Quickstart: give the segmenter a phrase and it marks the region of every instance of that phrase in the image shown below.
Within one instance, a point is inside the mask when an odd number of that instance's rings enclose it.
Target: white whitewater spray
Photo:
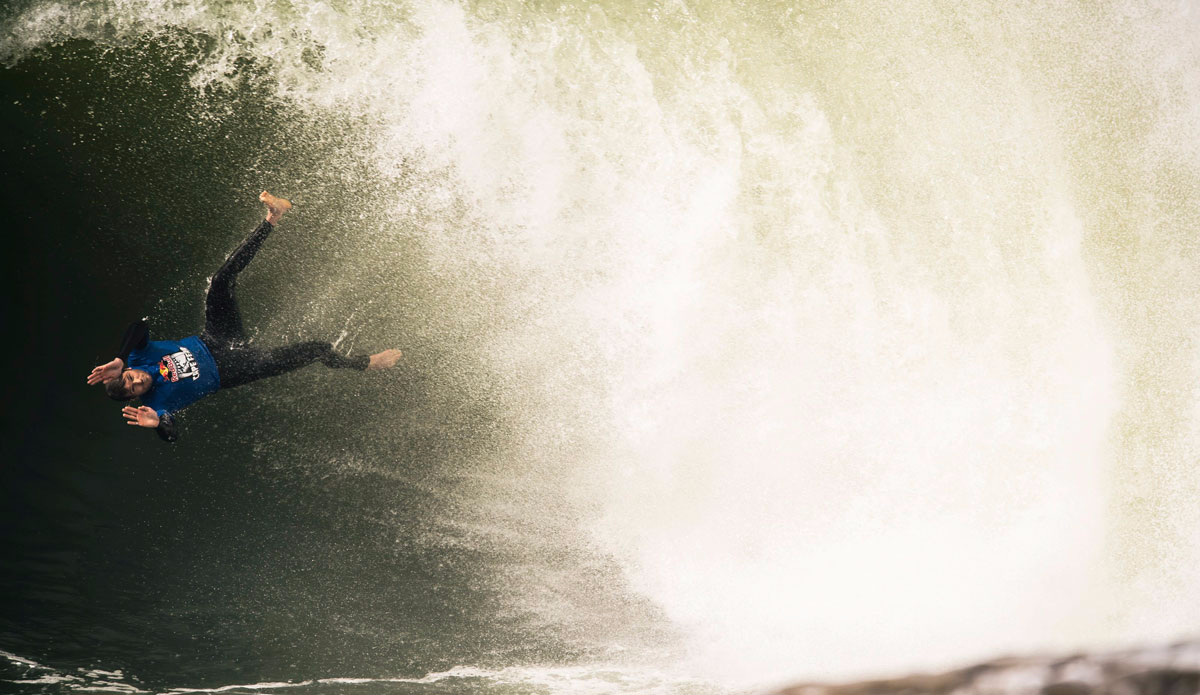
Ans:
[[[1145,321],[1163,295],[1194,297],[1200,275],[1179,231],[1194,219],[1196,148],[1168,155],[1174,136],[1194,136],[1196,43],[1172,25],[1189,7],[1130,13],[1116,5],[1082,16],[978,3],[955,11],[880,3],[802,11],[780,4],[737,10],[692,3],[573,5],[539,11],[515,3],[378,2],[176,3],[130,0],[86,7],[41,3],[5,29],[7,57],[67,34],[116,41],[148,31],[181,29],[217,39],[194,73],[197,88],[220,88],[245,52],[269,67],[277,94],[311,110],[362,114],[363,156],[375,169],[374,193],[388,193],[379,235],[400,224],[425,251],[440,335],[487,366],[517,424],[508,451],[476,466],[481,517],[500,509],[547,534],[583,531],[687,635],[686,668],[711,677],[753,681],[942,665],[999,651],[1173,637],[1195,625],[1200,604],[1192,569],[1200,554],[1194,507],[1197,398],[1196,310],[1176,301],[1169,317]],[[1096,71],[1129,88],[1110,102],[1092,102],[1082,82]],[[563,620],[580,605],[549,605],[535,594],[522,607]],[[1104,210],[1105,192],[1116,187],[1130,207]],[[1155,388],[1170,394],[1170,406],[1144,407]],[[1182,258],[1156,278],[1152,259]],[[1140,233],[1134,213],[1160,216]],[[1178,352],[1161,352],[1171,338],[1186,341]],[[1141,118],[1133,130],[1109,118]]]

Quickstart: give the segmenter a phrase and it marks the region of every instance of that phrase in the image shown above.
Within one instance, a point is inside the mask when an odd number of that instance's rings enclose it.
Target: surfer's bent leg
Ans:
[[[267,207],[266,219],[256,228],[228,258],[211,280],[206,297],[206,314],[204,338],[211,348],[214,344],[231,344],[244,342],[244,333],[240,314],[235,297],[236,280],[239,273],[246,268],[276,224],[292,207],[291,202],[264,191],[258,197]]]
[[[246,268],[273,229],[273,224],[264,220],[227,259],[211,280],[206,297],[205,326],[205,336],[216,342],[230,342],[241,341],[244,337],[243,327],[235,296],[237,275]]]

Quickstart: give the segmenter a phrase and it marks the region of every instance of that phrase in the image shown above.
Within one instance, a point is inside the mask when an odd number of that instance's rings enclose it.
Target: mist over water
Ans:
[[[651,663],[673,672],[738,684],[940,667],[1006,652],[1116,645],[1191,635],[1200,617],[1197,449],[1200,439],[1196,174],[1200,163],[1200,10],[1191,3],[1127,4],[752,3],[290,2],[268,3],[99,2],[79,5],[38,0],[3,17],[0,56],[18,66],[68,39],[84,40],[106,62],[159,50],[177,61],[194,96],[196,133],[260,108],[277,144],[258,159],[299,206],[293,224],[319,252],[285,251],[258,259],[242,290],[262,337],[340,335],[352,352],[389,340],[404,349],[422,400],[395,404],[395,416],[323,427],[311,405],[274,382],[240,398],[277,409],[280,431],[255,446],[274,462],[261,475],[304,478],[315,490],[365,478],[376,492],[362,510],[410,551],[462,553],[464,595],[478,597],[480,648],[461,657],[489,662]],[[390,396],[317,376],[336,404]],[[393,518],[388,486],[419,490],[425,506]],[[461,638],[449,627],[422,635],[434,651]]]

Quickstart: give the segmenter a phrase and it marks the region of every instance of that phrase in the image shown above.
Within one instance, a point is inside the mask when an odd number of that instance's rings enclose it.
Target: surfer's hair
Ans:
[[[118,378],[105,383],[105,392],[108,397],[116,401],[128,401],[133,399],[134,395],[124,384],[123,379]]]

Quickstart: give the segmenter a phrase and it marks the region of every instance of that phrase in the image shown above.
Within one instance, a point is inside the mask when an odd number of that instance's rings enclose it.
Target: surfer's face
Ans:
[[[149,391],[152,383],[150,375],[144,371],[132,369],[126,369],[122,374],[120,378],[126,391],[133,397],[137,397]]]

